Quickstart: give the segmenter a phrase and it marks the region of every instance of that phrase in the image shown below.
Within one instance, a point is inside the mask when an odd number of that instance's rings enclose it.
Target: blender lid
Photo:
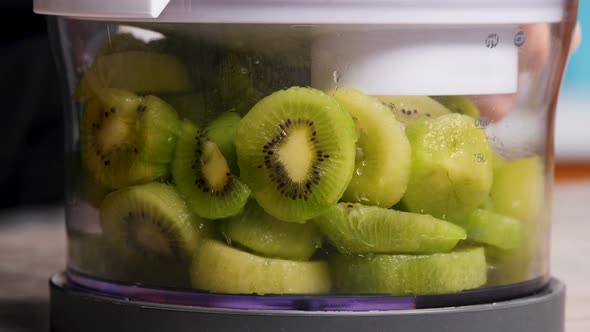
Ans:
[[[258,0],[254,1],[236,0],[45,0],[34,0],[34,12],[41,14],[54,15],[102,20],[133,20],[167,22],[232,23],[288,23],[311,24],[388,24],[392,23],[405,24],[490,24],[556,22],[561,20],[567,0],[410,0]]]

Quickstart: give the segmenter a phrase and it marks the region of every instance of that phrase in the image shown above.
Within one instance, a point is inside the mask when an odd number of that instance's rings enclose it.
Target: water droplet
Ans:
[[[356,172],[355,170],[356,175],[361,176],[363,173],[362,169],[360,167],[356,169]]]
[[[241,67],[240,69],[240,73],[244,75],[248,74],[248,69],[245,67]]]
[[[339,84],[340,78],[340,74],[338,70],[334,70],[336,71],[333,71],[333,81],[336,85],[337,87]]]

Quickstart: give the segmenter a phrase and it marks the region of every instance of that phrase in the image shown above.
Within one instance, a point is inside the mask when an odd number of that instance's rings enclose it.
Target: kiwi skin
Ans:
[[[280,220],[294,222],[304,222],[320,214],[341,198],[352,177],[354,169],[355,145],[357,138],[353,120],[337,101],[323,92],[312,88],[293,87],[273,93],[257,103],[241,121],[235,141],[241,177],[252,190],[256,200],[267,212]],[[307,166],[308,172],[300,172]]]

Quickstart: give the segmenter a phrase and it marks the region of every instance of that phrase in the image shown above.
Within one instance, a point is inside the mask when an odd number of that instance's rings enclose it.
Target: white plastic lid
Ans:
[[[285,23],[308,24],[384,24],[390,23],[411,24],[489,24],[555,22],[562,20],[566,3],[571,0],[389,0],[99,0],[34,0],[34,11],[43,14],[106,20],[131,20],[175,22],[226,23]]]
[[[312,43],[311,60],[312,86],[322,89],[330,89],[339,86],[352,86],[372,95],[425,95],[499,94],[516,92],[518,76],[518,48],[514,43],[515,34],[519,31],[516,25],[475,26],[455,25],[420,26],[416,25],[394,25],[387,29],[377,30],[349,30],[342,28],[336,31],[315,36]]]

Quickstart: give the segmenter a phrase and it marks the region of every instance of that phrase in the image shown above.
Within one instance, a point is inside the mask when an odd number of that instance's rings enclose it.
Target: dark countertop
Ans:
[[[38,207],[0,212],[0,331],[48,331],[48,279],[51,274],[64,268],[65,264],[65,240],[64,213],[62,207]],[[567,287],[566,332],[583,332],[590,331],[590,267],[587,256],[590,251],[590,205],[587,201],[590,197],[590,182],[573,182],[556,185],[554,197],[554,219],[552,235],[552,259],[551,266],[553,275],[565,281]]]

